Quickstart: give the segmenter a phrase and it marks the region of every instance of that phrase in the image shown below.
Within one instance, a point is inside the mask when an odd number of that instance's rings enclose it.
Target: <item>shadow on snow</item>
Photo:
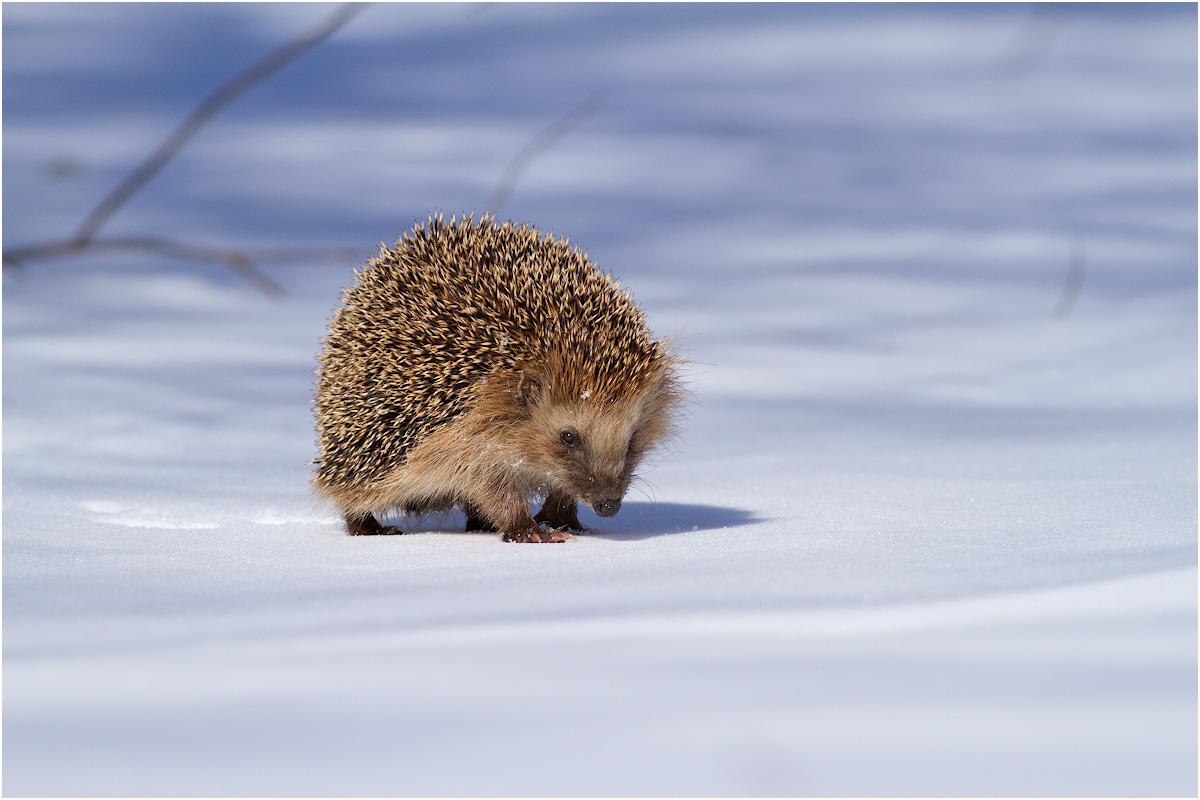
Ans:
[[[619,513],[614,518],[602,519],[580,504],[579,511],[581,521],[588,531],[584,536],[621,541],[635,541],[664,535],[689,533],[736,527],[756,523],[764,519],[745,509],[701,504],[635,501],[623,503]],[[465,517],[460,511],[441,514],[429,514],[421,516],[389,515],[384,522],[414,533],[463,532]]]

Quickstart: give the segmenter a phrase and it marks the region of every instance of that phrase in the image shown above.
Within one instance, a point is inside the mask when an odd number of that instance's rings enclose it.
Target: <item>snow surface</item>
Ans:
[[[350,263],[267,266],[287,295],[269,300],[221,268],[133,256],[37,263],[6,270],[4,284],[4,793],[11,794],[981,794],[1192,795],[1196,794],[1196,11],[1194,7],[851,6],[377,6],[230,107],[104,231],[248,246],[360,244],[365,254],[431,210],[479,209],[526,140],[597,90],[602,105],[528,167],[505,211],[576,240],[634,291],[660,333],[676,338],[691,359],[692,400],[682,435],[615,519],[584,518],[597,532],[562,546],[507,546],[491,535],[458,533],[462,515],[406,522],[415,536],[350,538],[308,492],[313,355]],[[329,12],[322,6],[76,6],[4,5],[4,244],[65,235],[100,196],[216,83]],[[1086,266],[1077,300],[1061,299],[1073,253]]]

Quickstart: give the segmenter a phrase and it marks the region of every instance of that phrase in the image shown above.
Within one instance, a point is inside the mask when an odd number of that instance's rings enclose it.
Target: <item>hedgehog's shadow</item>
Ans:
[[[624,502],[618,516],[605,519],[599,517],[583,506],[579,507],[580,520],[587,529],[585,536],[616,541],[633,541],[666,535],[688,533],[742,526],[761,521],[753,512],[742,509],[709,505],[638,501]],[[466,516],[456,511],[417,516],[398,517],[391,522],[407,530],[425,532],[462,532]]]
[[[587,535],[598,538],[623,541],[641,540],[658,536],[689,533],[742,526],[761,521],[753,512],[743,509],[710,505],[661,502],[639,502],[624,502],[618,516],[602,520],[586,509],[580,508],[581,523],[590,530]]]

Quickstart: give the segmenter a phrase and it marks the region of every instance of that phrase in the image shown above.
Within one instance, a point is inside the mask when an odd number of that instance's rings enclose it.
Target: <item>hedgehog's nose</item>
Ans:
[[[621,499],[601,498],[593,503],[593,509],[600,517],[609,517],[615,515],[619,510],[621,503]]]

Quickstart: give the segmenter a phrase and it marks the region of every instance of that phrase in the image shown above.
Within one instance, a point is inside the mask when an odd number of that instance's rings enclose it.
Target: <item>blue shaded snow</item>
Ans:
[[[313,354],[353,262],[264,264],[286,294],[270,300],[221,267],[132,256],[83,257],[7,268],[4,283],[4,750],[6,794],[739,794],[1185,795],[1196,794],[1196,8],[1188,6],[653,5],[379,5],[234,102],[104,228],[104,235],[153,235],[234,247],[377,247],[431,212],[482,211],[510,160],[536,133],[594,94],[599,107],[530,164],[501,213],[571,238],[632,289],[656,328],[685,352],[693,397],[680,439],[646,472],[647,484],[613,520],[584,519],[597,533],[557,548],[503,546],[495,537],[459,533],[461,516],[409,521],[410,537],[351,540],[308,492]],[[7,5],[4,11],[4,247],[68,235],[91,207],[214,86],[331,12],[317,5]]]

